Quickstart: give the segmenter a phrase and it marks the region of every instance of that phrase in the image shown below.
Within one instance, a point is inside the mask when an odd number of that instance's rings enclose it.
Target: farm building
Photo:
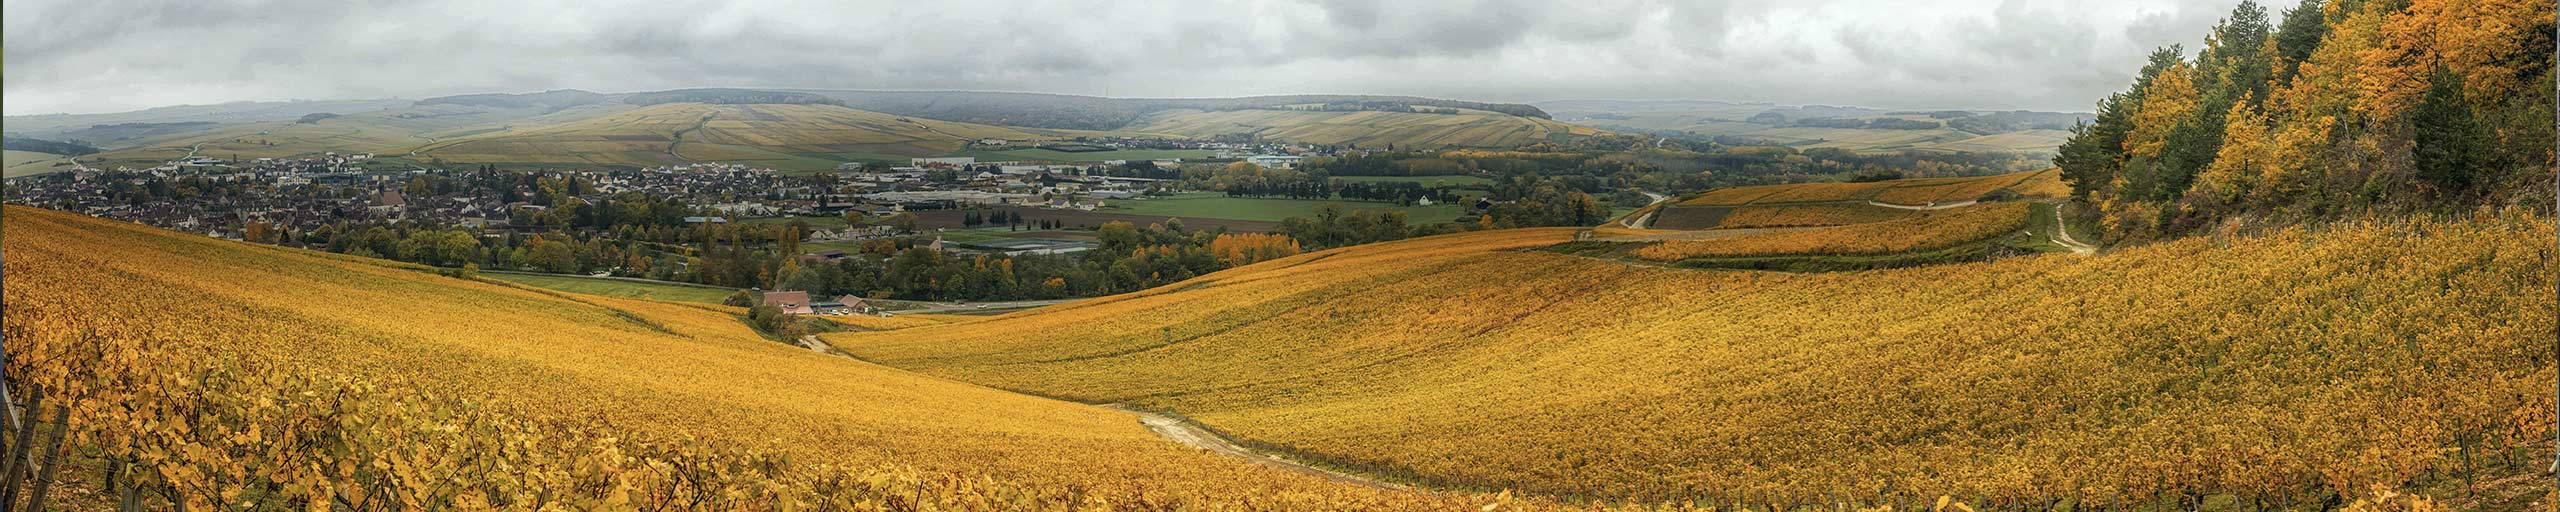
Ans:
[[[814,312],[807,291],[778,291],[776,292],[765,292],[763,296],[763,304],[774,307],[788,314],[810,314]]]

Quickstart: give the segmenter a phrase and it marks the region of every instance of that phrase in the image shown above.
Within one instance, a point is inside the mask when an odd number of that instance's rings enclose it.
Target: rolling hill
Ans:
[[[1776,270],[1804,272],[1877,269],[1987,260],[2043,252],[2094,253],[2098,248],[2073,238],[2088,231],[2067,226],[2060,201],[2070,195],[2057,170],[2047,170],[1986,176],[1906,179],[1867,182],[1825,182],[1722,188],[1653,204],[1594,229],[1596,237],[1557,248],[1558,252],[1683,267]]]
[[[1547,113],[1531,105],[1480,102],[1401,96],[1347,95],[1291,95],[1220,98],[1117,98],[1056,94],[964,91],[795,90],[836,99],[853,108],[897,114],[984,124],[1062,129],[1106,130],[1125,129],[1141,123],[1148,114],[1170,110],[1199,110],[1212,111],[1277,109],[1318,105],[1334,105],[1379,110],[1419,107],[1486,111],[1542,119],[1550,118]]]
[[[1072,153],[988,152],[970,148],[967,141],[985,138],[1040,142],[1086,136],[1165,138],[1228,137],[1302,143],[1413,147],[1506,147],[1598,133],[1593,129],[1554,122],[1532,106],[1390,96],[1312,95],[1193,99],[1108,98],[1011,93],[714,89],[612,93],[566,90],[518,94],[471,94],[414,100],[249,103],[165,108],[114,114],[10,116],[9,133],[88,143],[108,151],[81,160],[92,165],[147,167],[192,154],[246,158],[314,155],[324,152],[367,153],[424,163],[627,167],[711,161],[765,165],[792,171],[825,170],[848,161],[898,161],[921,156],[975,155],[990,158],[1076,158]],[[22,173],[51,169],[21,166]]]
[[[1518,490],[1607,500],[1664,498],[1792,510],[1889,503],[1916,510],[1947,494],[1999,509],[2180,509],[2204,501],[2242,509],[2367,496],[2375,486],[2424,491],[2481,509],[2513,509],[2548,492],[2553,372],[2548,339],[2555,326],[2553,223],[2533,214],[2484,214],[2452,220],[2375,221],[2321,229],[2291,228],[2252,237],[2180,240],[2089,257],[2047,256],[1885,271],[1808,274],[1671,270],[1527,250],[1570,240],[1571,228],[1475,232],[1310,253],[1221,272],[1157,289],[960,324],[826,336],[828,342],[867,360],[1007,389],[1177,412],[1259,447],[1441,488]],[[2476,480],[2479,493],[2451,489]]]
[[[1472,110],[1457,110],[1452,113],[1426,113],[1370,111],[1314,111],[1278,109],[1214,111],[1170,110],[1151,114],[1130,127],[1132,131],[1172,134],[1195,138],[1266,140],[1317,144],[1354,145],[1365,148],[1504,148],[1598,134],[1599,130],[1538,118]]]
[[[74,478],[94,478],[108,459],[138,464],[147,509],[165,509],[172,498],[200,511],[242,501],[295,509],[342,500],[351,508],[857,509],[1024,510],[1083,508],[1473,509],[1499,497],[1393,492],[1253,465],[1159,439],[1129,413],[1015,394],[897,370],[764,339],[744,325],[736,308],[563,293],[377,260],[233,242],[12,205],[5,210],[6,338],[12,378],[45,386],[46,403],[71,405]]]
[[[2051,154],[2068,137],[2071,124],[2091,119],[2089,114],[2022,111],[1941,111],[1913,112],[1824,105],[1797,106],[1700,100],[1567,100],[1536,103],[1561,121],[1613,130],[1710,138],[1737,143],[1786,145],[1801,148],[1836,148],[1866,152],[1910,150],[2000,152]]]
[[[74,157],[49,153],[15,150],[5,150],[5,165],[5,171],[0,171],[0,176],[13,177],[50,172],[66,168]]]
[[[822,170],[850,160],[896,160],[958,152],[977,139],[1052,140],[1102,133],[1005,127],[952,122],[871,112],[826,104],[740,104],[662,103],[621,110],[609,115],[549,125],[527,126],[456,138],[418,147],[418,157],[465,163],[639,166],[696,161],[711,161],[767,165],[786,170]]]

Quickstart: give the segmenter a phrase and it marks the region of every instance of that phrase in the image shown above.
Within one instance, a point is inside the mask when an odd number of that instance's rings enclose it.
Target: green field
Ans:
[[[1427,187],[1489,185],[1493,183],[1491,179],[1479,176],[1462,176],[1336,176],[1332,178],[1348,182],[1363,183],[1408,182],[1419,183]]]
[[[1069,152],[1044,149],[1013,149],[1007,150],[971,149],[955,153],[951,156],[973,157],[983,161],[1099,162],[1113,160],[1201,159],[1215,155],[1215,150],[1180,150],[1123,149],[1093,152]]]
[[[554,290],[595,295],[670,301],[718,304],[735,292],[729,289],[702,287],[561,275],[550,275],[483,273],[486,277]]]
[[[1116,201],[1100,212],[1145,215],[1160,215],[1179,218],[1222,219],[1256,221],[1277,221],[1290,217],[1314,216],[1318,209],[1327,204],[1340,204],[1345,211],[1359,209],[1381,210],[1390,209],[1406,211],[1413,224],[1449,222],[1464,213],[1464,208],[1455,204],[1438,204],[1430,206],[1400,206],[1376,202],[1250,198],[1231,198],[1219,193],[1190,193],[1155,199]]]

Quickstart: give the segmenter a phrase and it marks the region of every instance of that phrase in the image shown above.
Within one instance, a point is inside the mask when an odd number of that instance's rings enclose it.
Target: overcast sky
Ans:
[[[1019,91],[1118,96],[1227,96],[1300,93],[1393,94],[1510,102],[1568,99],[1710,99],[1906,108],[2011,108],[2086,111],[2099,96],[2124,86],[2153,46],[2196,43],[2238,0],[1656,0],[1386,1],[1286,0],[940,1],[650,0],[646,1],[10,0],[5,4],[5,111],[9,115],[124,111],[155,106],[251,100],[399,98],[568,88],[620,92],[706,86]]]

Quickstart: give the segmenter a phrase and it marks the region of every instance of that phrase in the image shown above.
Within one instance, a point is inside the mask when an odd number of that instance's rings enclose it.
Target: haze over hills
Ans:
[[[2023,111],[1937,110],[1890,110],[1828,105],[1785,105],[1698,100],[1565,100],[1533,103],[1561,120],[1618,131],[1697,137],[1735,144],[1771,144],[1805,148],[1839,148],[1860,151],[1918,150],[1951,151],[2000,151],[2051,155],[2067,136],[2072,126],[2095,119],[2092,114]]]
[[[970,140],[986,138],[1039,142],[1098,136],[1319,144],[1385,149],[1508,148],[1544,142],[1565,142],[1618,130],[1708,138],[1728,137],[1727,142],[1882,151],[1901,150],[2043,152],[2055,141],[2049,118],[2002,125],[1978,121],[2022,115],[1991,112],[1948,121],[1943,129],[1802,126],[1842,120],[1922,123],[1911,115],[1863,109],[1820,107],[1758,108],[1722,102],[1684,102],[1694,110],[1665,110],[1660,102],[1557,102],[1569,123],[1555,120],[1539,106],[1397,96],[1299,95],[1228,98],[1112,98],[1034,93],[715,88],[608,94],[577,90],[457,95],[411,101],[389,100],[244,103],[175,107],[116,114],[22,116],[8,118],[8,133],[33,139],[81,142],[108,150],[81,162],[135,165],[183,157],[194,151],[253,157],[365,152],[394,157],[492,164],[634,166],[721,160],[805,171],[856,161],[887,161],[962,153]],[[660,117],[658,112],[633,112],[666,103],[730,105],[709,130],[677,134],[681,126],[605,128],[615,120]],[[699,141],[689,150],[675,142],[685,135],[719,135],[733,123],[794,134],[783,144],[737,137]],[[837,114],[781,117],[747,113],[749,104],[806,112],[843,109]],[[13,165],[10,176],[65,168],[68,158]],[[953,123],[937,134],[915,123],[935,121]],[[1800,116],[1796,121],[1764,125],[1768,115]],[[654,150],[638,137],[664,137]],[[912,121],[877,122],[883,115]]]

